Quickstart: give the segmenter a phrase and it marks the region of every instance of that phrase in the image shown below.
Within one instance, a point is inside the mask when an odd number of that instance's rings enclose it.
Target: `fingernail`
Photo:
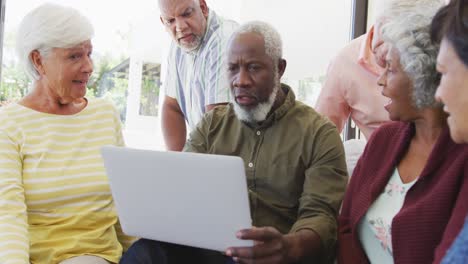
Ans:
[[[242,232],[238,231],[237,233],[236,231],[236,237],[238,238],[242,238]]]
[[[227,250],[226,253],[227,256],[232,256],[232,251],[231,250]]]

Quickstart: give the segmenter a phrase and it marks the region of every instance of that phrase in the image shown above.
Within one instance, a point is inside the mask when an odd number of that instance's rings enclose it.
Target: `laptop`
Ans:
[[[252,226],[244,166],[241,158],[230,156],[176,152],[163,152],[111,146],[105,146],[101,150],[117,212],[124,233],[137,237],[219,251],[223,251],[232,246],[253,246],[253,241],[236,239],[235,232]]]

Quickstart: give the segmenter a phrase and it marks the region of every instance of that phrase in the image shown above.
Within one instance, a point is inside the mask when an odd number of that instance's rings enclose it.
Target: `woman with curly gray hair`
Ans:
[[[431,20],[439,6],[422,6],[418,9],[408,13],[402,13],[394,20],[386,24],[382,30],[383,38],[389,49],[385,59],[385,70],[379,78],[378,83],[382,88],[382,94],[389,99],[384,107],[393,121],[380,127],[369,140],[365,150],[358,163],[345,196],[342,210],[339,220],[339,263],[438,263],[462,226],[468,208],[465,197],[468,193],[468,182],[463,180],[468,176],[468,146],[458,145],[451,139],[447,123],[447,117],[440,104],[433,98],[440,81],[440,75],[436,70],[436,62],[438,47],[431,42],[430,33]]]

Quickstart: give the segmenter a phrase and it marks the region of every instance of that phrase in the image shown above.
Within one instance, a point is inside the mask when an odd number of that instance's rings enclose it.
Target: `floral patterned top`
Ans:
[[[406,196],[407,192],[416,181],[416,180],[409,183],[403,183],[396,167],[391,177],[384,190],[371,206],[364,217],[361,220],[359,226],[359,238],[370,262],[371,263],[393,263],[391,227],[392,221],[402,207]]]

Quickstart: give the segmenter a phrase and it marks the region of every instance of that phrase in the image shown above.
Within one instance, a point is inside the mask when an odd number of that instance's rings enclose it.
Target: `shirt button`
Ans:
[[[247,165],[251,168],[253,167],[253,163],[251,162]]]
[[[256,133],[259,137],[261,135],[261,131],[257,131]]]

